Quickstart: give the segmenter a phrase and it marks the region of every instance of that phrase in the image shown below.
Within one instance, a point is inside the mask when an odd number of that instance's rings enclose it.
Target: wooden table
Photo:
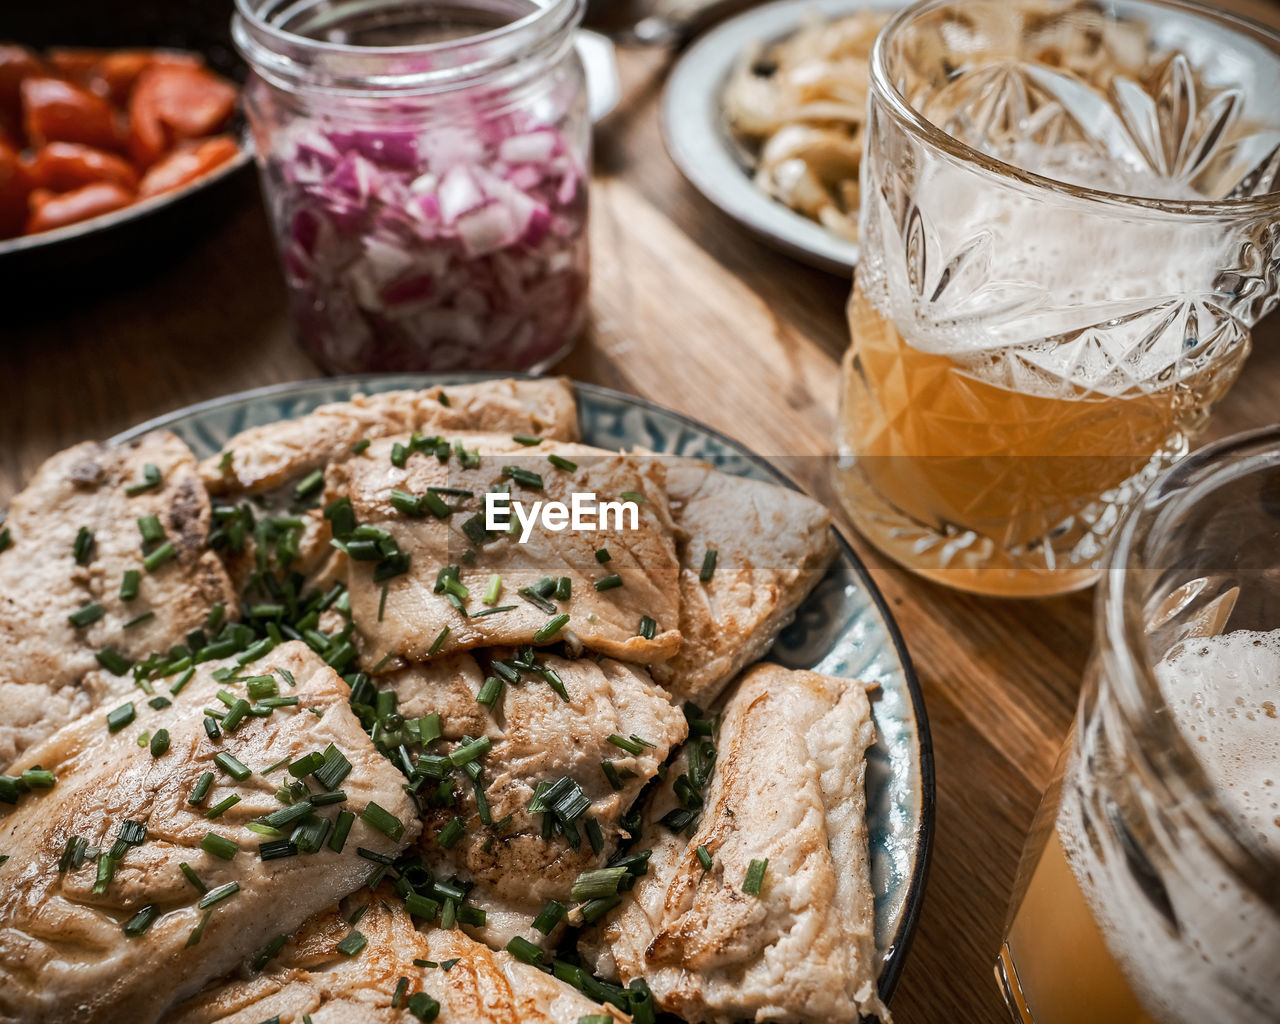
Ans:
[[[588,335],[559,369],[576,377],[645,396],[697,417],[778,461],[815,493],[828,494],[825,476],[834,433],[838,361],[848,339],[843,310],[850,283],[780,257],[717,212],[683,181],[661,147],[656,107],[669,59],[659,52],[622,53],[623,105],[599,128],[593,197],[594,317]],[[936,841],[924,912],[893,1006],[899,1024],[985,1024],[1005,1018],[991,970],[1022,841],[1072,716],[1091,637],[1091,593],[1043,601],[1000,601],[958,594],[915,578],[877,555],[843,524],[898,619],[923,685],[933,735],[938,781]],[[68,280],[62,301],[0,335],[0,378],[9,386],[0,410],[0,508],[45,456],[84,438],[103,438],[154,415],[241,389],[319,375],[291,339],[284,295],[265,218],[252,199],[148,278],[91,301],[78,301],[78,281]],[[1255,350],[1244,375],[1213,417],[1212,437],[1268,423],[1280,412],[1280,324],[1273,316],[1255,332]],[[1230,5],[1280,25],[1280,8],[1262,0],[1238,0]],[[14,294],[5,303],[7,317],[22,301]]]

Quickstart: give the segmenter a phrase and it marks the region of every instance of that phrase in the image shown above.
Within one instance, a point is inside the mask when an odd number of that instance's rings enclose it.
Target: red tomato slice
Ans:
[[[97,67],[95,74],[95,83],[120,107],[126,106],[137,81],[146,70],[153,67],[177,67],[201,69],[204,63],[198,55],[167,51],[139,50],[135,51],[120,51],[106,56]]]
[[[114,183],[98,182],[70,192],[56,194],[43,190],[37,190],[30,196],[31,212],[26,224],[26,233],[32,234],[80,222],[131,205],[135,199],[133,193]]]
[[[121,143],[116,113],[105,99],[83,88],[62,80],[42,77],[24,79],[21,88],[26,132],[31,145],[39,147],[50,141],[74,142],[105,149],[118,149]]]
[[[16,137],[21,127],[21,112],[20,85],[25,78],[46,74],[45,69],[34,53],[20,45],[0,44],[0,128],[7,128],[9,134]]]
[[[239,145],[229,136],[220,136],[201,142],[184,144],[152,166],[143,177],[139,190],[140,198],[180,188],[202,176],[239,154]]]
[[[130,125],[130,151],[135,161],[144,166],[150,165],[177,142],[209,135],[219,130],[227,123],[235,109],[236,91],[232,84],[202,67],[151,66],[141,74],[136,83],[129,103]]]
[[[0,141],[0,238],[8,238],[22,233],[28,210],[28,199],[31,189],[31,181],[26,169],[23,165],[15,148]]]
[[[38,151],[29,163],[30,174],[36,186],[56,192],[70,191],[91,183],[103,181],[112,182],[130,190],[138,188],[138,176],[130,164],[118,155],[76,143],[52,142]]]

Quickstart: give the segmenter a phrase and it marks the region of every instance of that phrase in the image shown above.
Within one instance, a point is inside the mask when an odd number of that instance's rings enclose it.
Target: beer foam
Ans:
[[[1237,820],[1248,828],[1262,846],[1280,857],[1280,702],[1280,629],[1268,632],[1240,631],[1185,643],[1156,667],[1156,675],[1166,702],[1207,776]]]

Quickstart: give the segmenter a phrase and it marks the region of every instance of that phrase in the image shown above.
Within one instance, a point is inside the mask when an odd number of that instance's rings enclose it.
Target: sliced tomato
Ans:
[[[76,143],[52,142],[40,149],[29,162],[30,174],[35,186],[57,192],[69,191],[91,183],[103,181],[112,182],[130,190],[138,189],[138,176],[132,166],[123,158],[113,153]]]
[[[116,112],[104,98],[70,82],[46,77],[24,79],[21,88],[24,118],[28,142],[37,148],[51,141],[75,142],[103,149],[119,149],[121,141]]]
[[[35,190],[30,198],[31,213],[25,225],[28,235],[73,224],[123,208],[133,203],[135,198],[132,192],[114,183],[97,182],[66,193],[53,193],[46,190]]]
[[[29,174],[23,165],[15,148],[0,141],[0,238],[8,238],[22,233],[28,210],[28,200],[32,185]]]
[[[120,51],[110,54],[103,59],[96,70],[95,82],[115,103],[123,108],[127,105],[135,85],[145,70],[154,67],[176,67],[202,69],[203,63],[199,55],[157,50],[138,50],[134,51]]]
[[[0,43],[0,128],[6,129],[9,135],[16,136],[21,129],[21,110],[20,89],[23,79],[46,74],[46,70],[33,51],[21,46]]]
[[[203,141],[183,144],[152,166],[145,174],[139,187],[139,196],[145,197],[180,188],[203,176],[222,164],[234,158],[239,152],[239,146],[233,138],[224,135]]]
[[[169,65],[158,65],[147,68],[137,79],[129,104],[130,126],[130,153],[139,165],[147,167],[178,142],[210,135],[224,127],[234,112],[236,100],[236,89],[232,84],[204,68]]]
[[[50,49],[45,53],[49,66],[62,77],[86,88],[90,88],[97,66],[112,52],[108,49],[81,47],[74,48],[65,47]]]

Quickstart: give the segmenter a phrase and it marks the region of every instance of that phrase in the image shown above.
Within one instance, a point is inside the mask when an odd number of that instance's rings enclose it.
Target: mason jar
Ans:
[[[478,370],[541,371],[566,353],[583,324],[588,292],[588,193],[590,133],[584,72],[572,42],[585,0],[237,0],[232,37],[253,71],[243,95],[300,341],[329,372]]]
[[[1161,476],[1122,523],[1098,589],[1095,649],[1072,735],[1028,843],[996,972],[1015,1020],[1023,1024],[1198,1024],[1205,1021],[1274,1024],[1280,1012],[1280,425],[1205,447]]]

